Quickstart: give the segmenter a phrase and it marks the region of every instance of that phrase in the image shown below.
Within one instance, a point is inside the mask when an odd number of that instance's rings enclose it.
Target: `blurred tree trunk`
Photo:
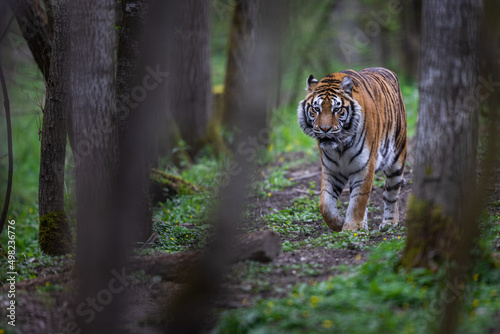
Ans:
[[[138,113],[138,106],[143,99],[142,95],[137,95],[139,91],[146,95],[144,99],[163,82],[164,78],[160,77],[153,77],[144,69],[138,69],[137,64],[141,50],[143,33],[152,0],[122,0],[122,10],[121,28],[119,35],[117,57],[116,88],[117,103],[116,108],[119,133],[118,137],[120,144],[120,148],[124,147],[125,135],[130,125],[130,120],[133,114]],[[141,155],[140,163],[142,167],[138,168],[137,173],[134,177],[140,184],[140,190],[135,189],[131,195],[135,197],[134,202],[137,207],[135,214],[135,223],[138,227],[135,241],[145,241],[152,234],[152,214],[150,206],[149,177],[151,165],[156,165],[157,153],[156,147],[157,143],[156,136],[153,137],[154,131],[147,131],[140,135],[151,137],[147,146],[142,149],[149,154]],[[138,72],[143,73],[144,77],[149,76],[149,80],[136,81]],[[153,71],[155,66],[148,65]],[[120,152],[120,156],[124,156],[125,152]]]
[[[60,1],[45,1],[43,5],[41,0],[9,0],[9,4],[14,12],[21,31],[46,82],[46,99],[43,116],[39,182],[39,244],[42,251],[50,255],[61,255],[71,251],[71,234],[64,208],[64,173],[67,126],[67,116],[69,105],[68,84],[67,80],[68,70],[67,58],[68,46],[68,15],[66,5]]]
[[[168,59],[169,63],[167,71],[169,73],[167,90],[168,100],[167,114],[164,118],[163,122],[168,130],[168,135],[160,138],[159,147],[164,155],[168,152],[168,143],[174,143],[178,148],[183,140],[187,146],[183,148],[192,157],[198,149],[198,142],[205,134],[212,107],[212,98],[210,70],[210,1],[184,0],[172,0],[176,9],[176,15],[172,18],[174,22],[172,34],[171,49]],[[173,136],[169,141],[168,136]]]
[[[453,256],[456,251],[455,245],[464,232],[465,224],[476,224],[472,221],[464,222],[466,204],[475,188],[476,178],[476,159],[478,128],[478,104],[475,100],[475,91],[478,81],[478,69],[479,29],[482,12],[482,0],[424,0],[422,11],[423,16],[419,89],[420,99],[414,172],[413,194],[410,200],[407,215],[407,243],[401,263],[407,268],[424,266],[436,269],[439,264]]]
[[[479,167],[478,190],[470,195],[465,207],[464,228],[463,236],[455,246],[457,250],[451,262],[455,264],[447,273],[446,279],[450,282],[454,280],[463,281],[469,280],[473,275],[472,271],[478,256],[471,256],[471,252],[474,248],[478,248],[477,241],[479,234],[478,225],[473,223],[477,221],[491,198],[491,185],[498,184],[499,179],[498,170],[500,159],[500,143],[499,139],[500,113],[500,22],[497,17],[500,12],[500,3],[495,0],[484,0],[484,17],[481,29],[480,51],[483,58],[483,76],[475,95],[476,103],[482,103],[482,115],[485,120],[482,133],[482,157]],[[453,298],[446,306],[440,324],[439,333],[452,333],[456,332],[462,304],[460,298]]]
[[[414,78],[418,77],[418,68],[419,61],[418,57],[420,49],[421,20],[422,4],[422,0],[415,0],[411,2],[408,2],[402,6],[402,12],[399,16],[401,23],[402,29],[399,30],[400,51],[403,57],[403,68],[407,70]]]
[[[239,150],[234,149],[233,163],[242,171],[236,176],[231,178],[229,185],[221,188],[221,202],[214,217],[214,235],[204,254],[203,261],[194,269],[184,287],[175,297],[168,301],[169,307],[166,312],[169,316],[165,333],[203,333],[206,325],[212,318],[211,308],[219,290],[221,281],[228,269],[233,251],[234,241],[238,233],[237,224],[245,207],[246,192],[242,190],[247,188],[251,174],[255,166],[255,159],[251,159]],[[243,98],[233,111],[235,124],[240,130],[235,139],[235,143],[241,143],[257,136],[260,145],[267,148],[268,142],[262,134],[267,133],[266,116],[269,104],[274,98],[271,92],[275,90],[276,79],[280,52],[279,35],[282,25],[282,21],[288,19],[287,7],[284,0],[263,1],[259,10],[259,26],[256,32],[254,49],[250,57],[248,67],[248,75],[239,87],[242,91],[235,93]]]
[[[223,153],[228,152],[222,137],[222,127],[225,125],[231,127],[235,120],[235,110],[237,110],[242,102],[242,88],[246,83],[248,76],[248,68],[249,62],[255,42],[255,31],[257,23],[257,15],[260,0],[243,0],[236,2],[234,9],[230,34],[229,39],[228,59],[227,63],[224,90],[221,103],[215,106],[213,113],[208,126],[207,135],[205,141],[211,143],[216,155]]]
[[[51,43],[52,47],[51,55],[50,70],[46,87],[46,103],[43,116],[39,184],[39,215],[40,219],[39,234],[39,244],[42,251],[50,255],[61,255],[71,251],[71,234],[64,208],[64,169],[66,148],[67,122],[67,114],[70,108],[69,81],[69,65],[68,61],[69,45],[68,33],[69,29],[67,1],[56,0],[54,4],[53,38]]]
[[[234,10],[229,41],[228,57],[224,87],[223,103],[219,118],[223,124],[234,124],[236,113],[233,111],[241,109],[242,97],[242,89],[248,79],[249,62],[255,43],[255,31],[257,23],[257,17],[260,0],[244,0],[242,1],[237,1]]]
[[[76,269],[80,284],[78,303],[84,303],[92,296],[99,296],[98,292],[107,287],[114,273],[119,275],[123,267],[125,246],[123,236],[127,229],[113,213],[112,200],[116,194],[115,174],[118,156],[116,123],[114,117],[116,104],[114,75],[116,42],[114,0],[89,0],[83,1],[71,2],[71,18],[70,25],[71,51],[69,57],[71,61],[70,82],[72,102],[72,110],[70,117],[69,135],[75,161],[76,196],[77,204],[77,254]],[[86,317],[80,317],[76,320],[84,333],[111,333],[118,332],[118,308],[123,304],[117,302],[117,296],[112,303],[100,308],[101,312],[94,313],[95,318],[88,322]]]

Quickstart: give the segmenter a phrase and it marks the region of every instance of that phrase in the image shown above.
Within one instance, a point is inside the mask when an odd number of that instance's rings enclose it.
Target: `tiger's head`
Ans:
[[[343,142],[348,138],[355,134],[356,129],[359,122],[361,108],[352,95],[353,85],[352,79],[348,76],[341,73],[335,73],[327,76],[320,81],[316,80],[312,75],[308,76],[306,89],[308,92],[306,98],[300,102],[297,115],[299,124],[304,133],[316,139],[320,142],[330,141],[338,144]]]

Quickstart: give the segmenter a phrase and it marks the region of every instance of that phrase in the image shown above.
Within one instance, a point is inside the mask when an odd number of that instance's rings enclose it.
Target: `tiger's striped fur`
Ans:
[[[386,176],[383,198],[384,202],[384,214],[380,230],[392,224],[396,225],[399,219],[398,206],[399,193],[402,184],[406,158],[406,112],[397,77],[393,72],[383,68],[368,68],[360,71],[347,70],[328,75],[318,82],[311,74],[307,81],[308,95],[298,106],[298,121],[303,132],[318,140],[322,169],[320,209],[327,225],[335,231],[346,230],[367,229],[367,206],[372,186],[375,171],[382,170]],[[337,200],[348,180],[350,185],[350,200],[345,219],[340,214],[337,208]]]

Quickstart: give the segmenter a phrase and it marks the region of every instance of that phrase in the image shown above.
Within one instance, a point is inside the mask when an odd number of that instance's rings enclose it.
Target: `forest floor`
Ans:
[[[215,304],[218,311],[248,307],[263,299],[284,297],[290,294],[297,284],[325,281],[342,271],[341,267],[359,265],[365,262],[373,247],[386,240],[405,238],[405,209],[412,186],[411,168],[407,168],[405,175],[406,182],[400,193],[400,226],[385,232],[378,232],[378,226],[381,222],[383,203],[382,198],[383,184],[381,180],[375,182],[370,198],[368,219],[369,231],[333,234],[318,215],[317,208],[321,179],[319,161],[304,159],[300,153],[289,153],[260,171],[263,179],[270,169],[279,168],[291,162],[299,162],[290,164],[283,177],[294,182],[290,185],[266,194],[253,194],[248,197],[248,210],[245,216],[244,233],[272,229],[280,234],[283,251],[269,264],[250,261],[239,262],[233,265],[225,280],[220,295]],[[57,262],[48,262],[38,267],[35,278],[19,282],[16,286],[18,320],[15,333],[70,333],[70,321],[75,315],[76,306],[70,297],[77,288],[71,273],[74,263],[71,259],[61,259]],[[128,279],[131,283],[122,300],[131,306],[125,316],[124,333],[161,333],[160,324],[164,321],[163,312],[166,301],[181,288],[182,283],[163,280],[159,277],[146,275],[142,273],[132,273]],[[0,303],[3,315],[8,285],[0,287]],[[349,199],[349,192],[347,188],[342,194],[339,201],[344,212]],[[500,188],[497,184],[495,191],[496,200],[500,199]],[[144,256],[145,261],[160,255]],[[310,210],[308,217],[299,215]],[[412,165],[411,155],[408,166]],[[9,329],[2,333],[10,333]],[[300,217],[306,217],[302,222]]]

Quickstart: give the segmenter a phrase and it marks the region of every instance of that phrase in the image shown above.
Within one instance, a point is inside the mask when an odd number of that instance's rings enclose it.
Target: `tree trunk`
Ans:
[[[39,181],[39,215],[40,219],[39,234],[39,244],[42,251],[50,255],[62,255],[71,251],[71,234],[64,208],[64,173],[67,125],[67,114],[70,108],[68,55],[69,49],[68,33],[69,29],[67,1],[59,0],[54,2],[54,21],[50,71],[46,87],[46,104],[43,117],[41,151]]]
[[[50,25],[42,6],[41,0],[8,0],[10,6],[15,15],[22,34],[26,41],[32,53],[34,59],[41,71],[46,82],[47,82],[49,78],[51,57],[51,51],[52,47],[51,42],[51,32],[52,26]]]
[[[454,280],[467,281],[473,276],[472,270],[477,262],[478,255],[470,255],[473,249],[478,249],[477,240],[479,236],[478,225],[470,222],[478,221],[481,214],[492,197],[491,185],[498,184],[499,178],[497,169],[500,164],[500,143],[499,139],[500,111],[500,94],[499,90],[500,74],[500,64],[499,60],[500,48],[500,24],[498,20],[500,5],[497,0],[484,0],[484,19],[482,23],[481,40],[481,54],[483,58],[483,72],[482,81],[477,87],[475,98],[477,103],[482,103],[485,108],[481,108],[484,112],[483,116],[485,120],[482,133],[482,156],[479,167],[480,172],[477,184],[477,191],[470,195],[465,208],[467,214],[464,218],[464,230],[461,238],[455,246],[457,250],[451,260],[455,265],[448,271],[446,279],[450,282]],[[446,305],[440,326],[439,333],[447,334],[456,332],[461,309],[461,299],[454,298]],[[486,230],[493,228],[489,225]]]
[[[428,0],[423,2],[423,12],[419,92],[420,98],[413,185],[414,192],[409,204],[407,216],[407,243],[402,261],[405,267],[425,266],[437,269],[436,265],[449,258],[455,251],[454,247],[464,228],[461,224],[469,194],[474,190],[476,178],[476,160],[478,117],[478,104],[475,98],[475,90],[478,80],[478,47],[479,25],[482,9],[482,0]]]
[[[113,216],[112,199],[116,184],[114,179],[117,160],[117,132],[113,118],[116,104],[114,74],[115,66],[114,62],[116,45],[114,0],[90,0],[71,2],[71,19],[70,23],[71,41],[71,66],[70,85],[72,97],[72,111],[70,115],[69,135],[75,161],[76,196],[77,204],[77,273],[80,284],[78,304],[88,302],[88,298],[101,298],[99,292],[106,288],[116,274],[122,271],[124,260],[123,232],[128,226],[123,226],[118,218]],[[95,312],[92,321],[88,321],[88,317],[78,317],[77,321],[84,333],[110,333],[117,332],[118,316],[117,308],[122,304],[118,302],[119,296],[114,296],[111,302],[107,300],[106,306],[98,305],[101,312]]]
[[[176,131],[172,131],[177,127],[180,138],[172,138],[178,142],[181,138],[187,145],[187,151],[191,156],[196,152],[198,142],[205,134],[211,112],[212,98],[210,75],[210,41],[209,37],[210,5],[210,1],[182,0],[174,0],[173,4],[176,9],[176,14],[173,18],[174,30],[170,32],[172,43],[169,55],[169,65],[167,70],[169,74],[167,91],[168,97],[168,108],[169,117],[165,118],[164,122],[169,130],[169,134],[173,135]],[[164,137],[160,139],[159,147],[165,152],[168,139]]]
[[[223,105],[221,121],[226,124],[234,124],[235,110],[241,109],[242,97],[242,90],[248,77],[249,63],[255,42],[255,31],[257,23],[257,17],[259,4],[259,0],[246,0],[237,2],[234,10],[230,35],[229,40],[229,47],[223,98]]]
[[[419,40],[421,32],[421,22],[422,0],[416,0],[411,2],[409,2],[402,6],[402,13],[400,13],[399,17],[401,21],[401,25],[402,29],[397,33],[399,41],[400,49],[403,61],[403,68],[411,74],[413,78],[418,78],[418,65],[419,61],[418,57],[420,46]]]
[[[117,104],[116,108],[118,121],[120,148],[128,149],[124,143],[126,133],[130,126],[130,121],[133,115],[139,112],[139,104],[150,95],[151,91],[157,89],[160,83],[153,79],[145,81],[136,79],[138,74],[147,75],[147,71],[137,68],[140,54],[144,27],[147,19],[151,0],[123,0],[122,5],[122,18],[118,44],[116,83]],[[141,156],[141,166],[134,177],[141,180],[141,189],[136,189],[129,195],[135,197],[134,201],[138,207],[135,225],[140,225],[139,232],[135,235],[136,241],[145,241],[152,234],[152,214],[150,206],[149,187],[149,176],[151,165],[156,165],[157,153],[155,131],[146,131],[139,135],[149,137],[148,145],[143,148],[149,153]],[[120,152],[120,156],[124,156],[125,152]],[[155,66],[148,65],[151,70]],[[142,97],[143,92],[146,96]]]
[[[50,255],[61,255],[71,251],[71,234],[64,208],[64,173],[67,126],[66,122],[69,105],[67,86],[68,65],[67,61],[68,43],[68,15],[66,5],[60,1],[54,2],[44,1],[45,11],[43,9],[41,0],[9,0],[9,4],[14,12],[21,31],[28,44],[34,59],[42,73],[46,83],[46,103],[43,116],[39,182],[39,244],[42,251]]]
[[[207,132],[204,142],[212,145],[215,155],[229,152],[222,137],[222,128],[227,125],[230,129],[234,124],[236,111],[240,106],[242,100],[241,89],[247,79],[248,64],[255,42],[255,30],[257,23],[257,16],[259,4],[259,0],[244,0],[242,1],[237,1],[234,9],[230,35],[229,40],[229,47],[224,90],[220,103],[214,103],[213,113],[208,125]]]

